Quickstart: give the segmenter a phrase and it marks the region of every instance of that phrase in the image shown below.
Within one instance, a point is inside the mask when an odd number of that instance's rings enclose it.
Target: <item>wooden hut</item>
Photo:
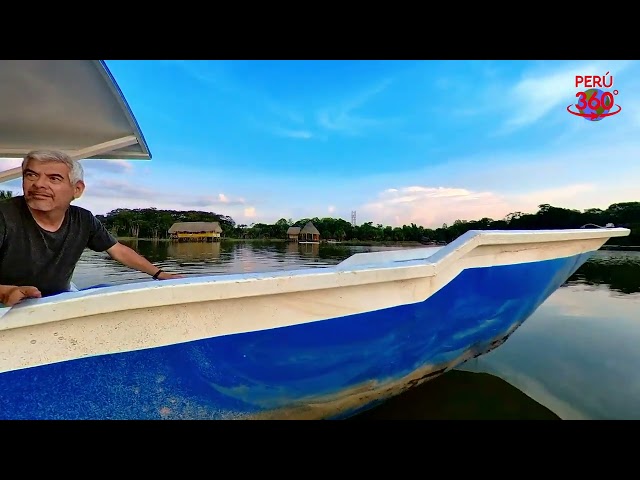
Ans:
[[[317,229],[312,222],[308,222],[299,232],[299,242],[319,243],[320,239],[320,233]]]
[[[293,227],[293,226],[288,228],[287,233],[287,240],[291,242],[297,242],[300,234],[301,227]]]
[[[172,240],[183,241],[219,241],[222,231],[222,229],[219,222],[176,222],[169,228],[168,232]]]

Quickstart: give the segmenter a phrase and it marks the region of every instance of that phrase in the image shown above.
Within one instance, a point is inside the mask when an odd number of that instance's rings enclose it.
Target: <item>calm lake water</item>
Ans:
[[[570,419],[640,419],[640,296],[640,252],[617,252],[599,251],[555,293],[497,350],[468,362],[461,367],[353,419],[505,418]],[[355,247],[351,246],[245,242],[189,243],[140,241],[124,242],[167,271],[199,275],[293,269],[333,265],[355,253],[393,249],[398,247]],[[81,288],[103,283],[116,284],[134,281],[150,281],[149,277],[119,265],[106,255],[86,251],[79,264],[73,281]]]

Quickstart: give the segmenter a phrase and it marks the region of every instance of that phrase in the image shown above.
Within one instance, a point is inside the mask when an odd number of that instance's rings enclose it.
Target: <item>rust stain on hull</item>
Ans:
[[[380,402],[401,394],[441,375],[470,359],[487,353],[501,345],[519,327],[520,322],[489,343],[479,347],[472,347],[451,361],[435,365],[427,365],[400,379],[386,383],[381,383],[374,381],[364,383],[329,397],[309,399],[300,405],[242,416],[247,419],[268,420],[312,420],[327,419],[351,415],[353,413],[360,412],[362,408],[368,405],[374,406]]]

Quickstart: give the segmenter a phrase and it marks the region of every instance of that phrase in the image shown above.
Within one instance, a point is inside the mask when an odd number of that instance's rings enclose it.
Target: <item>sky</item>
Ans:
[[[355,210],[357,223],[371,222],[394,226],[413,223],[432,228],[460,220],[499,219],[514,211],[534,213],[542,203],[573,209],[604,208],[613,203],[640,200],[640,62],[615,60],[559,61],[263,61],[109,60],[105,61],[133,111],[153,154],[152,161],[85,160],[86,193],[74,203],[101,215],[117,208],[197,209],[231,216],[237,224],[272,223],[281,218],[335,217],[351,221],[351,212]],[[567,106],[576,102],[575,75],[601,75],[612,74],[621,113],[594,123],[568,113]],[[20,179],[0,186],[21,195]],[[19,160],[0,159],[0,169],[19,165]]]

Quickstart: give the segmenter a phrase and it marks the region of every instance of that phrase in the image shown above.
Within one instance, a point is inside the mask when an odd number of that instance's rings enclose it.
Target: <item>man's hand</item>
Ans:
[[[172,274],[165,272],[163,272],[158,275],[158,280],[166,280],[183,278],[186,276],[179,274]]]
[[[27,298],[41,298],[41,292],[36,287],[30,286],[10,286],[3,290],[0,299],[1,303],[8,307],[11,307]]]

